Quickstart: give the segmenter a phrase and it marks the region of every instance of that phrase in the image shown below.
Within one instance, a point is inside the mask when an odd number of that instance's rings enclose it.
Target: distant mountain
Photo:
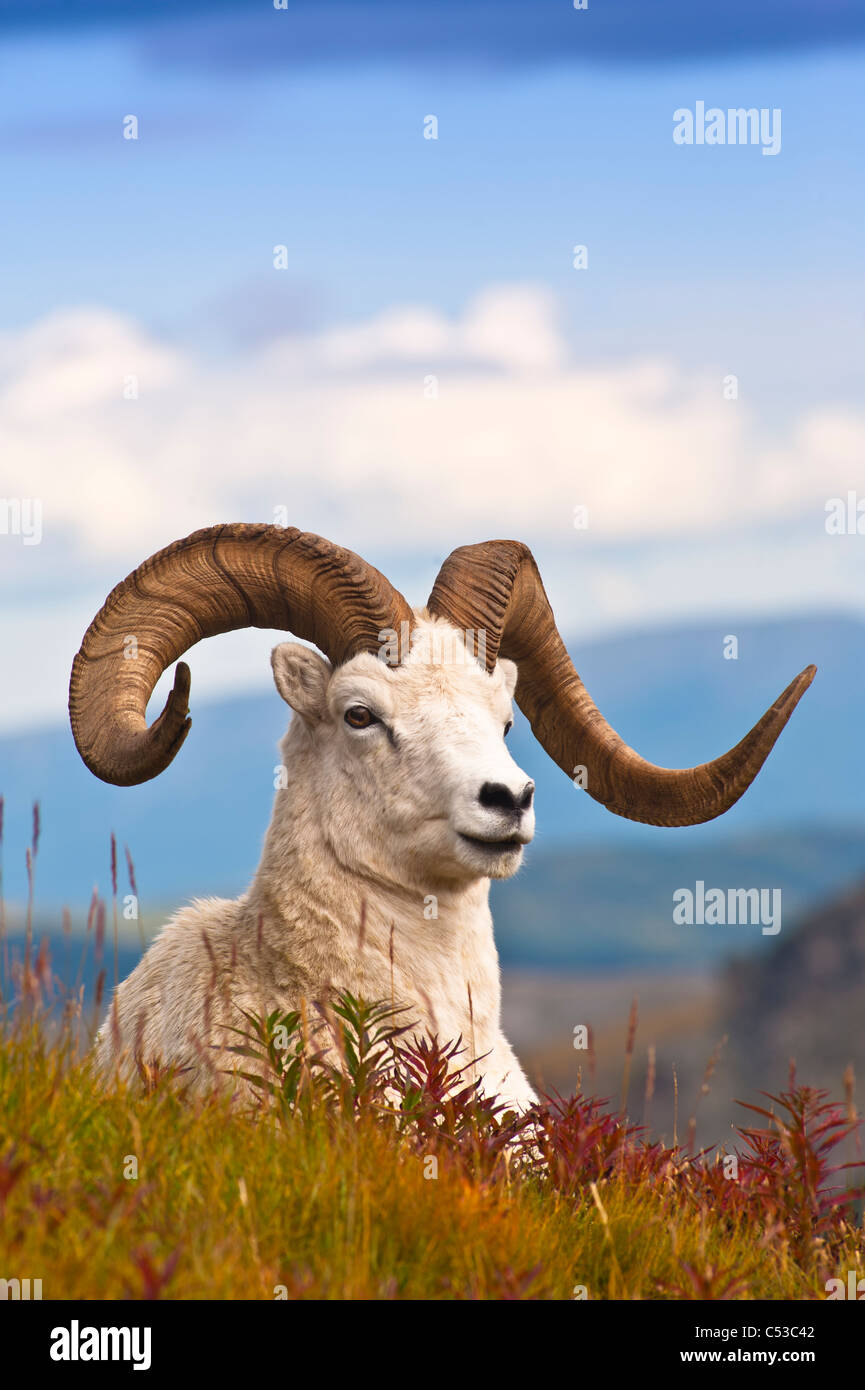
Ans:
[[[505,967],[607,971],[621,968],[699,970],[739,953],[764,960],[795,926],[802,913],[865,876],[865,831],[813,827],[738,835],[709,842],[681,842],[653,848],[618,843],[568,851],[555,849],[534,853],[515,880],[491,887],[498,948]],[[763,888],[780,890],[780,930],[776,936],[764,933],[758,923],[680,925],[673,921],[673,893],[682,887],[694,891],[698,882],[709,888]]]
[[[795,931],[783,936],[760,959],[733,961],[724,974],[724,1014],[733,1044],[733,1057],[743,1071],[753,1059],[774,1059],[776,1076],[785,1077],[788,1060],[795,1059],[802,1080],[838,1091],[845,1067],[852,1062],[861,1089],[865,1073],[865,880],[803,918]]]
[[[760,884],[787,865],[791,903],[812,843],[821,845],[809,884],[801,883],[802,900],[826,890],[854,870],[860,849],[857,826],[865,826],[865,741],[861,734],[862,695],[865,688],[865,623],[832,615],[760,623],[730,622],[629,636],[573,648],[576,665],[601,709],[622,735],[650,760],[674,766],[702,762],[736,743],[801,668],[813,660],[821,669],[754,786],[721,822],[682,831],[640,827],[612,816],[582,793],[545,757],[521,717],[511,737],[514,756],[537,781],[538,837],[518,882],[495,889],[507,949],[527,954],[540,932],[568,954],[572,923],[597,954],[612,929],[604,905],[619,912],[617,931],[635,950],[674,878],[687,884],[713,847],[732,837],[737,845],[727,873],[746,871],[741,856],[760,828],[796,832],[785,848],[776,840],[767,859],[751,866]],[[288,714],[276,692],[196,705],[193,668],[193,729],[175,762],[159,779],[136,788],[111,788],[97,781],[80,762],[67,726],[0,739],[0,791],[6,802],[4,859],[6,896],[20,901],[27,891],[24,861],[34,798],[40,801],[42,826],[37,863],[37,901],[84,908],[95,880],[107,891],[109,832],[131,848],[144,904],[165,906],[202,893],[234,894],[248,882],[257,862],[271,807],[278,745]],[[739,660],[723,659],[723,638],[737,636]],[[658,887],[651,887],[648,865],[658,853]],[[608,857],[596,845],[629,852]],[[832,827],[851,825],[836,838]],[[676,859],[687,847],[694,859]]]
[[[582,678],[599,707],[621,736],[648,760],[667,766],[689,766],[706,761],[736,744],[797,673],[813,661],[819,671],[750,790],[721,820],[681,831],[638,826],[611,815],[574,789],[541,754],[524,721],[515,733],[514,754],[537,777],[541,842],[631,838],[648,845],[716,838],[720,834],[787,824],[865,822],[865,739],[861,723],[865,693],[865,622],[838,616],[811,616],[756,623],[730,622],[637,634],[570,650]],[[724,660],[722,642],[728,634],[738,637],[738,660]]]

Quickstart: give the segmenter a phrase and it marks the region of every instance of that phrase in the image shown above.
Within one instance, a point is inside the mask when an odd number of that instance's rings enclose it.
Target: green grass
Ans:
[[[335,1020],[343,1066],[317,1061],[296,1015],[284,1021],[289,1046],[273,1046],[278,1019],[251,1021],[243,1062],[257,1078],[260,1102],[232,1103],[225,1094],[194,1098],[179,1078],[141,1068],[142,1085],[98,1088],[68,1038],[44,1026],[33,1009],[18,1010],[0,1037],[0,1275],[43,1280],[43,1298],[274,1299],[282,1286],[289,1298],[337,1299],[572,1298],[578,1285],[592,1298],[722,1297],[796,1299],[823,1298],[825,1280],[863,1265],[862,1230],[839,1196],[828,1196],[831,1149],[850,1129],[841,1110],[802,1087],[775,1102],[776,1118],[744,1144],[737,1183],[724,1179],[718,1163],[647,1143],[618,1116],[581,1097],[540,1107],[533,1130],[480,1098],[466,1077],[446,1078],[447,1049],[414,1045],[379,1011],[344,997]]]

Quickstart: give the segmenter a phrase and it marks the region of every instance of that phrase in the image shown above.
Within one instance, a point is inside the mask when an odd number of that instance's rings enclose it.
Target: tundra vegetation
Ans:
[[[683,1143],[654,1138],[629,1118],[627,1080],[619,1107],[583,1092],[542,1096],[524,1114],[481,1091],[475,1061],[463,1042],[416,1034],[389,1002],[367,1003],[344,992],[316,1019],[300,1011],[242,1018],[233,1046],[237,1063],[251,1078],[246,1093],[219,1083],[219,1053],[204,1062],[215,1069],[209,1089],[193,1086],[189,1072],[140,1066],[139,1076],[95,1086],[89,1049],[97,1014],[81,991],[61,991],[44,944],[33,957],[27,940],[23,962],[4,941],[0,1043],[0,1267],[8,1278],[39,1277],[44,1298],[457,1299],[823,1299],[831,1280],[863,1276],[862,1188],[849,1181],[838,1154],[859,1135],[851,1085],[844,1105],[790,1077],[785,1091],[748,1106],[734,1146],[693,1152],[690,1125]],[[102,981],[105,905],[101,903],[89,938]],[[323,1049],[319,1030],[329,1031],[333,1045]]]

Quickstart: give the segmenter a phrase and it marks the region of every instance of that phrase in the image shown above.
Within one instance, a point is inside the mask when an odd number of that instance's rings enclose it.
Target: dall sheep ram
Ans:
[[[413,609],[380,573],[347,549],[293,528],[235,523],[201,530],[150,557],[112,592],[85,635],[71,672],[70,715],[77,748],[91,772],[111,784],[134,785],[155,777],[171,762],[188,732],[189,668],[180,661],[165,709],[149,729],[144,718],[148,700],[162,672],[202,638],[249,626],[288,631],[324,652],[289,642],[276,647],[271,658],[277,690],[295,714],[280,747],[286,785],[278,789],[260,863],[250,887],[239,899],[195,901],[166,924],[129,977],[119,985],[95,1051],[100,1070],[132,1073],[143,1059],[186,1068],[203,1083],[202,1055],[216,1056],[221,1070],[233,1069],[227,1029],[241,1021],[238,1011],[294,1010],[346,990],[374,1001],[396,997],[422,1030],[473,1044],[483,1089],[522,1109],[536,1097],[501,1029],[499,967],[488,900],[490,880],[515,874],[534,829],[533,784],[504,745],[515,697],[544,750],[570,778],[579,766],[587,793],[618,816],[665,827],[709,821],[732,806],[754,779],[815,671],[803,670],[741,742],[720,758],[688,770],[669,770],[647,763],[615,733],[589,697],[562,642],[533,557],[521,542],[497,541],[456,549],[443,564],[425,609]]]

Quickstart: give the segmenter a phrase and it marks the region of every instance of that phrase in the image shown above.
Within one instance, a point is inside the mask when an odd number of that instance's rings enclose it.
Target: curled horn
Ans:
[[[144,712],[156,682],[168,666],[202,638],[246,627],[283,629],[318,646],[336,666],[362,650],[377,651],[380,632],[413,620],[407,601],[378,571],[352,552],[311,533],[269,525],[228,524],[202,529],[154,554],[114,589],[88,629],[72,667],[69,697],[70,720],[78,750],[89,769],[104,781],[128,786],[154,778],[170,764],[188,732],[189,667],[179,661],[172,690],[161,716],[148,728]]]
[[[500,540],[456,549],[442,566],[429,599],[429,610],[461,629],[484,632],[487,669],[491,671],[499,655],[516,661],[519,673],[515,697],[545,751],[570,777],[579,766],[586,767],[586,791],[618,816],[663,827],[693,825],[713,819],[728,810],[750,785],[817,670],[812,664],[796,677],[738,745],[714,760],[690,769],[672,770],[649,763],[623,741],[600,713],[576,672],[559,633],[534,558],[524,543]]]

